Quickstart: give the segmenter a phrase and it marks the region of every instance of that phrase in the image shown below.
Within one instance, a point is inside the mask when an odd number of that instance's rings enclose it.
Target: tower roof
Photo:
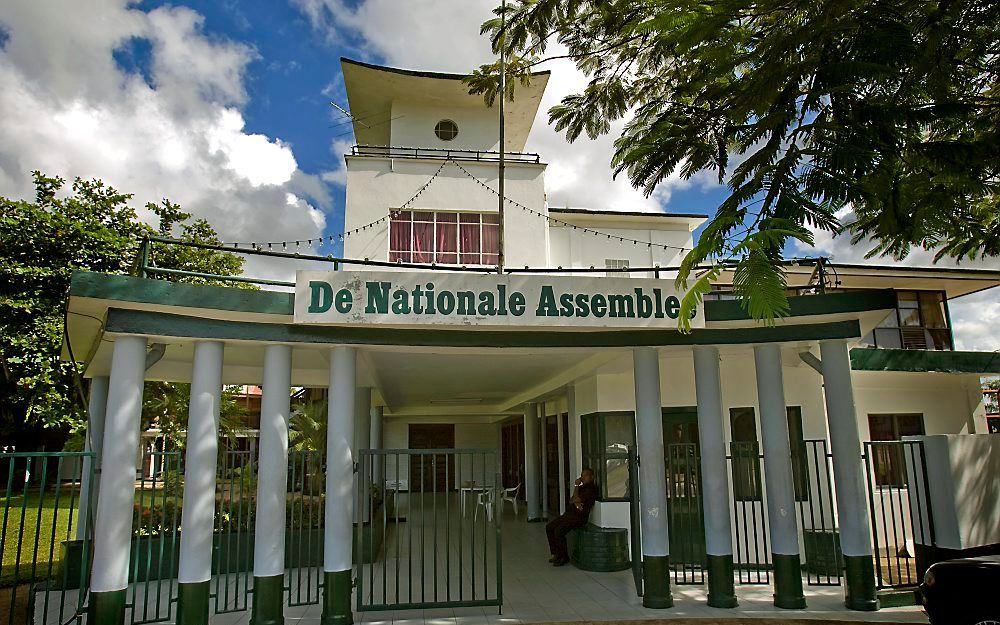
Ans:
[[[428,104],[461,107],[486,107],[482,96],[469,94],[469,87],[461,81],[467,75],[401,69],[370,64],[341,57],[341,65],[350,109],[354,118],[353,127],[357,143],[364,145],[389,145],[393,101],[402,99]],[[523,150],[548,80],[549,71],[532,73],[531,85],[524,87],[518,84],[513,102],[508,102],[505,107],[506,126],[505,133],[505,151],[518,152]]]

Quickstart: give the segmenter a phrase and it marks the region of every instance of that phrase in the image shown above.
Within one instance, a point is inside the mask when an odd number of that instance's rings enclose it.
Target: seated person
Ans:
[[[569,562],[568,550],[566,536],[571,530],[582,527],[587,524],[590,512],[598,496],[598,492],[594,479],[594,471],[588,467],[583,469],[580,477],[576,480],[574,493],[566,512],[548,523],[546,529],[551,555],[549,562],[556,566],[562,566]]]

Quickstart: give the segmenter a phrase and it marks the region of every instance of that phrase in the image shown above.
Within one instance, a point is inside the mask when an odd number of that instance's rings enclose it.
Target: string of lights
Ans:
[[[547,219],[550,224],[554,223],[600,237],[605,237],[610,240],[617,240],[621,243],[629,242],[638,245],[644,245],[650,248],[654,247],[666,250],[671,249],[689,252],[690,248],[662,244],[639,240],[612,234],[581,226],[550,216],[530,208],[505,196],[504,201],[531,214]],[[499,197],[499,192],[478,179],[460,164],[455,162],[456,167],[481,186]]]
[[[336,234],[289,241],[251,242],[222,242],[223,246],[231,246],[235,249],[246,247],[257,250],[271,250],[278,248],[285,250],[292,246],[298,248],[303,244],[310,246],[344,239],[397,217],[400,212],[410,209],[412,205],[436,179],[450,162],[472,180],[495,196],[499,197],[499,192],[482,181],[451,157],[447,157],[429,179],[405,202],[382,217],[359,227]],[[508,197],[504,197],[505,202],[530,214],[546,219],[549,224],[557,224],[598,237],[650,248],[660,248],[664,250],[690,251],[690,248],[644,241],[605,232],[579,225],[542,213]]]

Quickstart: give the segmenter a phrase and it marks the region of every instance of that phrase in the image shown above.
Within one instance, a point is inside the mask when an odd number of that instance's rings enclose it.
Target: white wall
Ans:
[[[916,373],[898,372],[856,372],[852,374],[861,435],[864,441],[870,438],[867,414],[914,413],[923,415],[925,434],[947,434],[970,433],[973,414],[979,403],[972,403],[967,386],[967,376],[933,372]]]
[[[485,108],[480,100],[476,106],[451,106],[445,107],[424,102],[418,102],[397,100],[392,103],[392,119],[390,130],[390,145],[402,147],[417,147],[443,149],[499,150],[499,114],[497,108]],[[456,123],[459,131],[457,136],[448,142],[438,138],[434,131],[436,124],[443,119],[450,119]]]
[[[500,423],[455,423],[455,449],[499,449]],[[409,420],[388,418],[384,420],[383,445],[385,449],[408,449],[408,434]],[[474,469],[470,456],[463,456],[459,462],[456,478],[458,484],[471,480],[482,483],[483,467],[481,459],[476,458]],[[409,463],[401,455],[398,470],[395,464],[395,456],[389,456],[385,474],[387,482],[398,479],[409,480]],[[487,483],[492,484],[495,480],[496,472],[487,467]],[[427,423],[434,422],[424,417],[418,422]],[[450,423],[446,418],[442,418],[439,423]]]
[[[591,266],[604,268],[606,259],[619,259],[628,260],[631,267],[648,267],[658,265],[665,267],[679,265],[684,253],[676,249],[667,249],[609,239],[566,226],[554,224],[550,227],[550,266],[587,268]],[[587,228],[615,236],[656,244],[690,248],[692,244],[692,233],[685,228],[656,230],[632,228],[611,227],[588,223]],[[633,273],[632,277],[654,277],[653,272],[646,274]],[[560,219],[570,220],[570,216],[558,215]],[[666,272],[661,274],[662,279],[668,276]]]
[[[345,229],[349,231],[364,226],[388,215],[390,210],[398,208],[410,199],[431,177],[442,164],[437,160],[416,160],[363,157],[347,157],[347,179]],[[482,187],[453,165],[449,163],[411,206],[411,210],[497,212],[498,200],[496,195]],[[544,266],[547,261],[548,238],[545,218],[508,205],[505,214],[505,248],[508,264],[512,266]],[[545,215],[544,165],[508,164],[505,175],[505,196]],[[365,259],[388,261],[388,221],[383,221],[375,226],[345,237],[345,257]],[[494,189],[498,188],[498,167],[496,163],[463,162],[462,166],[477,178]]]
[[[930,502],[933,516],[936,546],[952,549],[963,549],[1000,543],[1000,434],[976,435],[934,435],[913,438],[924,441]],[[920,483],[923,477],[915,475],[911,466],[909,483]]]

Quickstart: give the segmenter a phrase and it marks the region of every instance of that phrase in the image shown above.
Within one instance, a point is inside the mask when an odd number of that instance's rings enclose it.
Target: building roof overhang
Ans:
[[[894,349],[855,348],[850,351],[852,369],[858,371],[929,372],[988,375],[1000,374],[1000,352],[935,351]]]
[[[855,264],[826,261],[823,266],[827,274],[827,286],[840,289],[936,290],[945,292],[948,300],[1000,286],[1000,270],[972,268],[934,267],[916,267],[895,265]],[[792,288],[807,286],[814,283],[817,266],[817,259],[787,260],[784,267],[788,286]],[[733,270],[727,269],[722,272],[717,282],[721,284],[732,284]]]
[[[462,81],[467,75],[459,74],[419,71],[380,66],[341,57],[341,66],[350,110],[353,116],[353,126],[356,142],[363,145],[389,146],[393,101],[399,99],[443,106],[485,108],[482,95],[470,95],[468,86]],[[533,73],[529,86],[517,85],[514,101],[505,104],[505,151],[518,152],[523,150],[547,84],[550,71]]]
[[[667,225],[674,226],[681,226],[689,232],[694,230],[708,220],[708,215],[701,214],[600,210],[595,210],[576,208],[561,208],[549,206],[549,213],[560,220],[575,225],[599,225],[605,227],[617,227],[625,229],[645,228],[652,229],[660,229]]]

